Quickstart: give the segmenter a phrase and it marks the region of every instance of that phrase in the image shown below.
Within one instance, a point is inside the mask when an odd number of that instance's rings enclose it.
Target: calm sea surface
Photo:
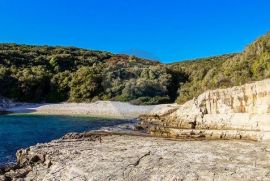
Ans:
[[[117,120],[109,120],[97,118],[81,117],[57,116],[26,115],[0,115],[0,166],[11,163],[15,162],[15,154],[18,149],[25,148],[38,143],[44,143],[59,138],[69,132],[81,132],[89,130],[93,130],[98,129],[105,126],[114,126],[130,122],[129,121]]]

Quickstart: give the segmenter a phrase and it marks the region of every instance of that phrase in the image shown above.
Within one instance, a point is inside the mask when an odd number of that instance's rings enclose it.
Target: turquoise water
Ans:
[[[69,132],[82,132],[84,131],[98,129],[104,126],[115,126],[121,124],[127,123],[130,121],[116,120],[110,120],[94,118],[84,117],[55,116],[29,115],[0,115],[0,166],[11,163],[15,162],[15,154],[18,149],[25,148],[38,143],[42,143],[51,141],[51,140],[59,138]]]

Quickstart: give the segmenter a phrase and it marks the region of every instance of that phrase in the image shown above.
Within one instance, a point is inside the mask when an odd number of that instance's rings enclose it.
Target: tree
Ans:
[[[17,98],[22,101],[32,101],[34,102],[45,101],[48,93],[48,90],[50,90],[50,76],[51,76],[44,68],[40,66],[36,66],[36,67],[22,69],[18,70],[17,74],[15,75],[18,81],[20,96]]]
[[[12,71],[11,73],[10,69],[0,66],[0,83],[1,87],[0,90],[0,96],[10,98],[17,97],[18,95],[17,80],[13,77],[11,75]]]
[[[102,90],[102,85],[101,87],[102,80],[101,71],[99,68],[93,67],[82,67],[77,70],[73,76],[71,83],[70,101],[91,101],[94,97],[99,95],[100,94]]]
[[[72,73],[69,71],[65,71],[63,72],[62,72],[55,74],[52,78],[50,82],[51,86],[50,87],[50,94],[48,95],[48,99],[50,102],[54,102],[65,101],[69,99],[70,85],[70,83],[72,79]]]

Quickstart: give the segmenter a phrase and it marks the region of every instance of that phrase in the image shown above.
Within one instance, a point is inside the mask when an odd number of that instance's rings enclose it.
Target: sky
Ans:
[[[0,43],[13,43],[37,45],[70,46],[74,46],[82,48],[107,51],[115,53],[121,53],[134,54],[140,57],[158,60],[165,63],[210,56],[242,51],[246,46],[257,38],[270,30],[270,15],[269,10],[270,4],[270,0],[43,0],[0,0]]]

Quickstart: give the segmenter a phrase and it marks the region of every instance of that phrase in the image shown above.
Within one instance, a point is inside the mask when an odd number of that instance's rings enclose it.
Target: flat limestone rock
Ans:
[[[178,141],[161,138],[124,135],[113,135],[89,136],[82,138],[75,135],[69,135],[62,139],[45,144],[40,144],[19,152],[27,158],[33,158],[33,155],[44,155],[45,161],[41,162],[36,159],[36,163],[31,164],[32,169],[23,180],[60,180],[64,181],[73,180],[96,180],[100,181],[107,180],[205,180],[270,180],[270,145],[261,142],[241,141]]]

